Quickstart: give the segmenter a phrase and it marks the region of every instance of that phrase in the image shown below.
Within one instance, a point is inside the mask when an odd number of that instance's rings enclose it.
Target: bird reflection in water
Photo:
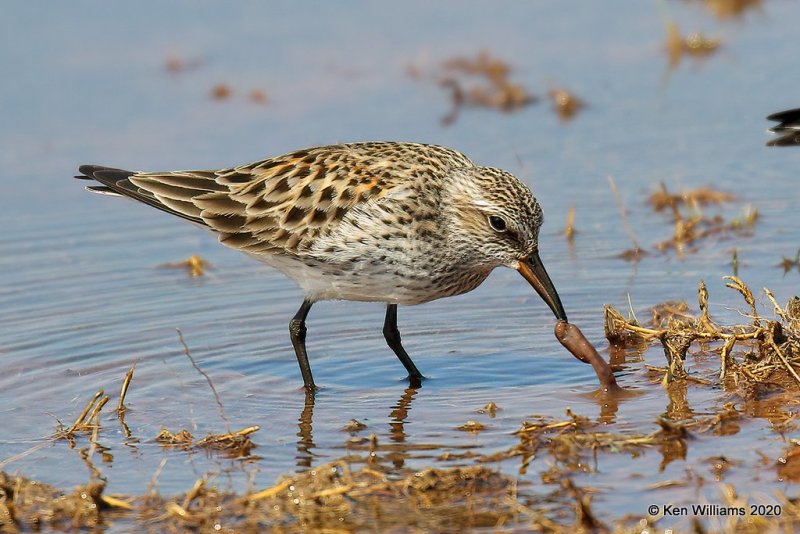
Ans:
[[[411,408],[411,403],[418,392],[418,388],[410,387],[405,390],[403,394],[395,405],[390,415],[391,420],[390,425],[390,440],[394,443],[399,445],[391,456],[391,460],[396,468],[402,468],[408,454],[406,449],[401,445],[405,443],[407,436],[405,429],[405,423]]]
[[[402,468],[408,455],[404,446],[407,436],[405,429],[405,424],[414,398],[418,392],[418,388],[408,387],[403,393],[399,399],[394,405],[389,415],[390,421],[389,439],[394,445],[388,458],[392,461],[396,468]],[[312,465],[316,445],[313,438],[313,415],[315,403],[315,393],[306,391],[304,405],[298,420],[298,426],[296,452],[296,466],[301,470],[309,469]]]
[[[304,405],[298,420],[298,430],[297,434],[298,438],[297,445],[296,465],[301,470],[310,468],[312,464],[313,452],[316,446],[313,440],[313,413],[315,400],[315,396],[314,392],[306,390]]]

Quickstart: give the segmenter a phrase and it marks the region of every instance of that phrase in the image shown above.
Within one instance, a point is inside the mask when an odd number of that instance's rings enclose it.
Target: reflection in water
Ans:
[[[675,380],[667,384],[666,389],[669,398],[669,402],[659,423],[662,427],[662,433],[668,438],[662,441],[659,448],[662,455],[662,461],[659,467],[659,472],[663,471],[669,463],[677,459],[686,460],[688,432],[683,424],[672,424],[671,421],[679,421],[694,418],[696,414],[689,404],[687,397],[687,380]]]
[[[669,398],[669,402],[663,415],[667,420],[678,421],[693,418],[696,414],[689,404],[687,398],[687,380],[674,380],[667,385],[666,390]]]
[[[612,424],[616,422],[616,417],[619,407],[620,397],[611,395],[598,395],[596,399],[600,407],[600,415],[597,422],[604,424]]]
[[[306,391],[304,406],[298,420],[298,431],[296,435],[298,436],[297,447],[296,464],[301,470],[310,468],[312,464],[313,450],[316,446],[313,440],[313,413],[315,401],[315,393]]]
[[[800,408],[800,400],[793,392],[773,391],[765,391],[749,399],[745,398],[742,404],[742,411],[751,417],[766,419],[774,430],[780,434],[796,431],[797,425],[796,419]]]
[[[685,426],[671,424],[665,418],[659,421],[661,428],[661,433],[663,437],[659,444],[659,450],[662,456],[662,460],[659,466],[659,472],[663,472],[666,467],[674,460],[685,460],[688,448],[687,443],[689,436]]]
[[[410,387],[405,390],[403,394],[395,405],[390,415],[391,420],[390,425],[390,438],[392,442],[401,444],[405,442],[407,436],[404,427],[413,399],[418,394],[418,388]],[[392,462],[396,468],[402,468],[407,454],[403,448],[399,448],[392,456]]]
[[[408,387],[403,393],[389,414],[390,422],[389,440],[400,447],[391,447],[390,458],[396,468],[402,468],[409,455],[404,445],[407,435],[404,428],[412,402],[418,392],[418,388]],[[306,392],[304,406],[298,420],[298,425],[296,453],[296,466],[301,470],[309,469],[312,465],[316,445],[313,438],[313,415],[315,403],[315,394]],[[371,450],[377,447],[377,436],[373,435],[369,438]]]
[[[602,387],[592,392],[581,396],[594,400],[598,405],[600,409],[600,413],[597,422],[604,424],[612,424],[616,422],[616,416],[621,403],[629,399],[634,399],[640,397],[645,392],[628,388],[624,388],[620,391],[612,393],[605,391]]]

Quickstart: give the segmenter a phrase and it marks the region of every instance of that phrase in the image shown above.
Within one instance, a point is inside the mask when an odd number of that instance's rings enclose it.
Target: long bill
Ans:
[[[533,253],[529,258],[519,260],[517,269],[520,273],[530,284],[535,289],[538,294],[550,308],[558,319],[568,321],[567,317],[559,296],[545,269],[543,264],[537,253]]]

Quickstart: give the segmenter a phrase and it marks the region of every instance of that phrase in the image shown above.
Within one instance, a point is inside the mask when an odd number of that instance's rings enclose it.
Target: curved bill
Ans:
[[[543,265],[537,253],[533,253],[529,258],[519,260],[517,269],[520,273],[531,285],[550,308],[558,319],[569,322],[559,296]]]

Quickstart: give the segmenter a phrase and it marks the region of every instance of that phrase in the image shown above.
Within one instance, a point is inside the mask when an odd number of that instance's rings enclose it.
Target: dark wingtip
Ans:
[[[767,120],[779,122],[768,130],[779,135],[779,137],[772,139],[765,144],[768,146],[793,146],[800,145],[800,108],[791,109],[775,113],[768,116]]]
[[[787,134],[777,138],[771,140],[766,143],[766,146],[770,147],[777,146],[795,146],[800,145],[800,131],[795,132],[791,132]]]
[[[774,113],[766,117],[767,120],[773,121],[782,122],[793,119],[800,118],[800,108],[795,108],[786,110]]]
[[[94,170],[101,168],[100,166],[92,165],[88,165],[84,164],[79,166],[79,172],[89,177],[93,174]]]
[[[99,172],[107,175],[112,174],[118,175],[123,173],[127,176],[134,174],[132,171],[104,166],[98,165],[80,165],[78,171],[91,178],[95,177]]]

